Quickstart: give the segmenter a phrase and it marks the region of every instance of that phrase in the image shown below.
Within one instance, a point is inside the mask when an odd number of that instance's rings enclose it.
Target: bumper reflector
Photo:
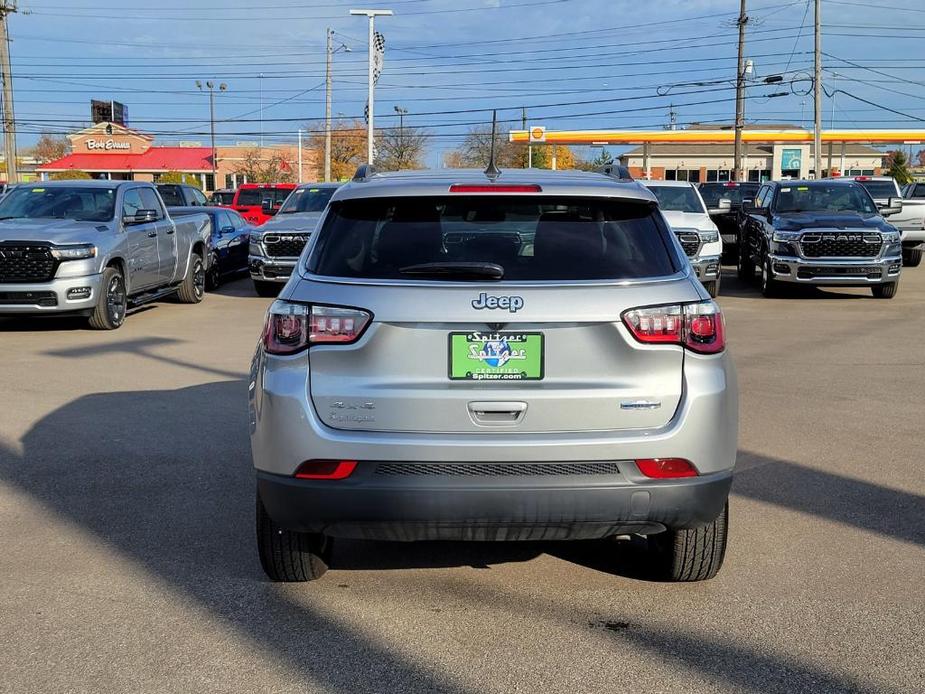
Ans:
[[[680,458],[655,458],[653,459],[636,459],[636,464],[641,473],[647,477],[657,479],[678,478],[698,476],[698,472],[691,462]]]
[[[319,460],[304,461],[295,472],[294,477],[298,479],[323,480],[339,480],[348,478],[357,466],[357,461]]]

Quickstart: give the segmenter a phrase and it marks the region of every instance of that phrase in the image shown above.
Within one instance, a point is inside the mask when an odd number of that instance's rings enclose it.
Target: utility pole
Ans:
[[[9,46],[9,38],[7,26],[7,15],[17,11],[16,0],[0,0],[0,70],[2,77],[2,114],[4,137],[4,144],[8,183],[18,183],[18,172],[16,148],[16,133],[13,100],[12,76]]]
[[[347,52],[352,50],[345,44],[341,44],[338,48],[334,49],[334,30],[329,27],[326,31],[326,77],[325,82],[326,86],[325,99],[325,135],[324,158],[324,182],[331,182],[332,132],[332,79],[333,57],[336,52],[340,50]]]
[[[677,115],[672,103],[669,107],[669,122],[668,129],[672,131],[677,130]]]
[[[740,13],[737,21],[738,27],[738,51],[736,93],[735,135],[734,146],[734,165],[733,180],[742,181],[742,151],[743,147],[742,138],[742,133],[744,126],[745,87],[745,56],[744,58],[746,26],[748,22],[748,17],[746,11],[746,0],[740,0]]]
[[[822,178],[821,165],[821,139],[822,117],[822,63],[821,54],[822,50],[821,23],[821,0],[815,0],[815,23],[814,56],[814,176],[817,180]]]
[[[527,160],[527,168],[532,168],[532,144],[529,144],[529,137],[528,137]],[[527,132],[527,112],[526,107],[522,107],[522,129]]]
[[[368,19],[368,103],[367,163],[371,165],[374,161],[374,99],[375,79],[374,75],[375,65],[375,33],[374,22],[376,16],[390,16],[394,14],[392,10],[380,9],[350,9],[349,15],[365,15]]]
[[[326,86],[325,109],[325,136],[324,159],[324,182],[330,182],[331,178],[332,122],[331,124],[332,99],[332,71],[333,49],[333,37],[334,33],[332,29],[328,27],[327,31],[326,54]]]
[[[260,131],[259,146],[261,150],[264,144],[263,135],[264,130],[263,119],[263,85],[262,87],[264,73],[260,72],[259,75],[259,85],[260,119],[259,117],[260,125]]]
[[[403,121],[403,117],[408,114],[408,110],[397,105],[393,107],[395,111],[399,116],[400,120],[398,153],[398,164],[400,170],[404,162],[406,150],[405,149]]]
[[[200,80],[196,80],[195,85],[202,91],[204,85],[209,94],[210,115],[211,154],[212,166],[212,190],[217,189],[217,154],[215,140],[214,96],[214,90],[215,84],[211,81],[207,81],[203,84]],[[218,86],[220,91],[223,92],[227,89],[227,83],[220,83]]]
[[[298,128],[298,183],[302,183],[303,179],[303,159],[302,132],[302,128]]]

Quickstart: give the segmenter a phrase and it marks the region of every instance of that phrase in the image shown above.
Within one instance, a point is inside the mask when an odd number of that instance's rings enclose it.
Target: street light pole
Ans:
[[[378,9],[350,9],[349,15],[365,15],[368,19],[368,123],[367,146],[367,164],[373,164],[374,160],[374,89],[375,85],[374,76],[374,40],[375,36],[374,21],[376,16],[390,16],[394,14],[392,10]]]
[[[214,95],[214,90],[215,84],[211,81],[206,81],[204,84],[198,80],[194,83],[202,91],[204,85],[209,94],[210,114],[211,157],[212,169],[212,190],[217,189],[217,157],[215,141]],[[221,83],[217,86],[221,92],[225,91],[227,87],[226,83]]]
[[[263,90],[262,85],[264,73],[260,72],[259,75],[259,90],[260,98],[259,96],[260,106],[260,134],[259,143],[261,150],[264,144],[263,135],[264,131],[263,116]]]
[[[408,110],[397,105],[393,107],[395,111],[399,116],[400,120],[399,136],[398,155],[399,170],[400,168],[401,170],[405,152],[404,145],[404,140],[403,119],[404,115],[408,114]]]

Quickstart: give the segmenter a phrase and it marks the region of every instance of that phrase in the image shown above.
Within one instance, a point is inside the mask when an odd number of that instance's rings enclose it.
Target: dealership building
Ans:
[[[96,178],[115,180],[133,180],[155,182],[165,172],[179,172],[195,179],[203,190],[210,192],[218,188],[234,188],[247,181],[247,176],[240,172],[246,160],[254,157],[255,153],[263,162],[279,156],[283,162],[282,171],[292,174],[293,181],[299,178],[298,168],[299,152],[297,146],[284,145],[260,148],[254,143],[241,143],[235,146],[216,146],[214,178],[212,149],[197,142],[181,143],[176,146],[158,146],[151,135],[113,122],[99,122],[88,128],[69,135],[71,153],[57,160],[46,163],[35,170],[42,179],[47,179],[51,174],[72,171],[83,171]],[[315,151],[310,149],[302,149],[302,180],[317,180],[318,171]]]
[[[734,162],[734,144],[678,143],[653,143],[637,147],[618,156],[634,177],[645,178],[647,169],[649,178],[657,180],[681,180],[695,182],[732,181]],[[811,143],[784,142],[780,143],[743,143],[743,167],[749,181],[756,182],[786,178],[802,179],[815,178],[813,147]],[[884,152],[866,144],[846,143],[843,149],[840,144],[827,143],[822,146],[823,176],[836,175],[878,175],[882,171]],[[785,124],[766,126],[745,126],[746,129],[801,130],[798,126]],[[699,125],[691,126],[699,131],[731,129],[724,126]]]

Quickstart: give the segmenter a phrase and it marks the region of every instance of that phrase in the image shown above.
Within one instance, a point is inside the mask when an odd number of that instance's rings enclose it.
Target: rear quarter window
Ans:
[[[309,271],[322,276],[377,279],[413,279],[403,269],[427,263],[489,263],[501,266],[507,281],[623,280],[670,275],[681,268],[669,233],[652,203],[609,198],[462,196],[358,199],[333,202],[320,232],[317,246],[309,261]]]

